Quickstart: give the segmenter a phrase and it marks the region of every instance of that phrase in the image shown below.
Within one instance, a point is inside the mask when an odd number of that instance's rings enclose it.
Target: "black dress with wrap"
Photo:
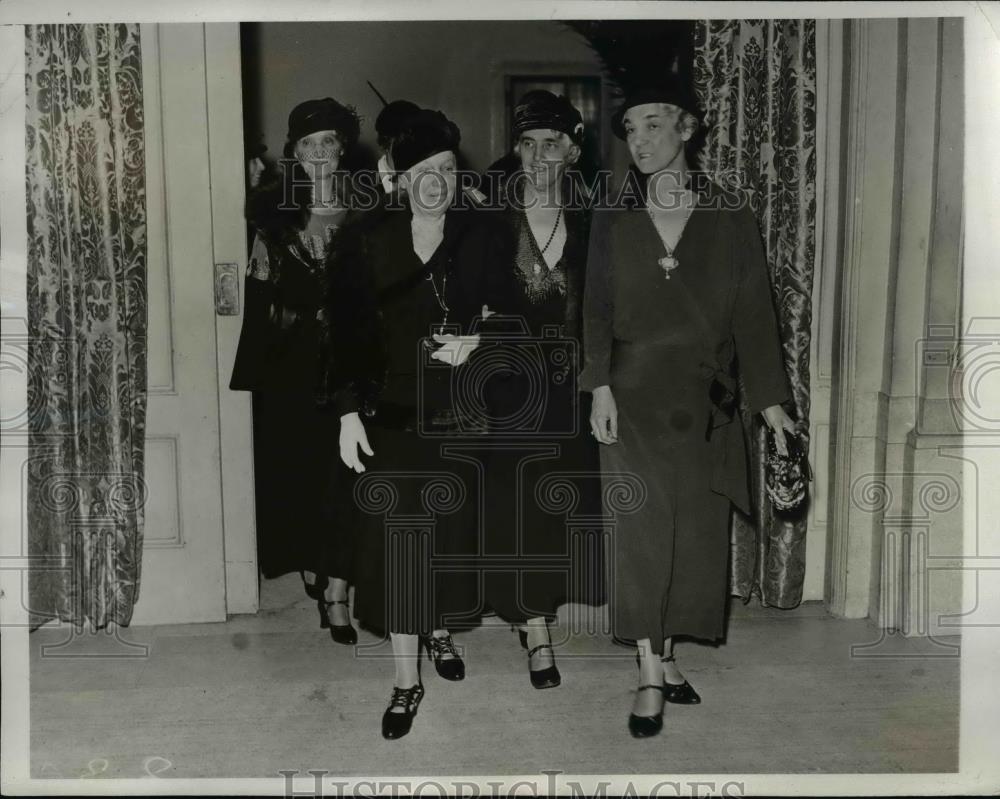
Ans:
[[[673,253],[679,264],[666,280],[659,262],[667,253],[645,208],[596,211],[592,225],[584,306],[585,369],[580,381],[585,389],[610,385],[618,409],[618,442],[600,447],[607,511],[614,516],[615,569],[609,595],[616,634],[627,639],[650,639],[655,652],[662,651],[663,639],[677,634],[712,640],[723,636],[728,573],[730,502],[748,511],[747,456],[740,418],[719,398],[734,387],[737,362],[751,413],[785,401],[788,396],[764,253],[752,210],[712,183],[697,193],[697,204]]]

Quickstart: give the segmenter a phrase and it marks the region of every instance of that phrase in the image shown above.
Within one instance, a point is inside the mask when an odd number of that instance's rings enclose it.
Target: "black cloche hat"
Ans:
[[[684,83],[672,77],[671,79],[663,80],[656,84],[632,89],[626,95],[624,101],[611,117],[611,127],[614,134],[623,141],[627,138],[624,124],[624,115],[630,109],[637,106],[652,103],[664,103],[676,106],[696,117],[701,124],[704,114],[693,91]]]
[[[331,98],[327,98],[308,100],[296,106],[289,115],[287,139],[289,143],[293,143],[306,136],[322,130],[332,130],[338,133],[346,147],[351,147],[357,140],[360,134],[360,120],[353,108],[344,105]]]

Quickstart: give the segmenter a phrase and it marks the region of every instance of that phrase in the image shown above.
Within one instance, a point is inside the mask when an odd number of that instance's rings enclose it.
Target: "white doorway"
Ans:
[[[147,496],[141,586],[132,624],[184,623],[225,620],[227,614],[257,611],[257,572],[254,533],[250,396],[228,391],[229,374],[241,323],[241,282],[246,262],[239,45],[238,24],[152,24],[141,26],[146,157],[148,305],[148,403],[146,441]],[[217,275],[235,276],[236,303],[217,300]]]

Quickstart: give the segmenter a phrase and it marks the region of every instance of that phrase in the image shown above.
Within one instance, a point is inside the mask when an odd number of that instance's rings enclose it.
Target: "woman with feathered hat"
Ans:
[[[622,207],[595,212],[592,224],[584,305],[585,368],[580,383],[593,394],[591,428],[601,446],[601,463],[606,475],[605,497],[616,511],[614,583],[610,593],[616,635],[638,642],[639,683],[628,724],[636,738],[660,732],[664,702],[694,704],[701,700],[678,668],[671,646],[676,635],[714,641],[722,637],[727,597],[730,503],[748,510],[747,454],[736,402],[736,361],[751,412],[761,413],[783,451],[785,430],[795,429],[781,405],[789,397],[763,250],[754,214],[739,198],[692,171],[688,149],[701,131],[701,112],[690,90],[671,78],[651,87],[632,90],[611,120],[614,134],[626,143],[633,160],[632,182],[636,190]],[[628,502],[619,491],[622,474],[634,482]]]
[[[476,210],[456,203],[456,161],[460,129],[440,112],[423,109],[408,116],[391,141],[391,163],[407,208],[388,208],[356,232],[349,246],[334,253],[332,271],[351,271],[366,278],[368,287],[354,303],[376,322],[360,325],[352,340],[358,349],[370,348],[373,340],[379,341],[384,379],[378,395],[358,396],[354,409],[345,406],[341,419],[340,454],[345,465],[361,475],[355,495],[368,520],[358,561],[355,610],[362,626],[390,636],[396,673],[390,702],[382,717],[382,736],[392,739],[407,735],[424,693],[418,666],[421,647],[426,649],[440,677],[453,681],[465,679],[465,664],[447,627],[473,620],[480,610],[475,558],[478,548],[475,513],[478,473],[475,463],[459,455],[449,457],[446,446],[460,443],[466,435],[452,394],[451,373],[465,362],[478,341],[468,330],[483,303],[469,299],[479,293],[481,271],[490,251],[489,233]]]

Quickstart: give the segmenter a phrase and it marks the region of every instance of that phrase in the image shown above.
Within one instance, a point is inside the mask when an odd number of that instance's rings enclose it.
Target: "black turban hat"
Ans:
[[[457,152],[460,141],[460,131],[457,125],[440,112],[427,109],[421,109],[407,118],[392,143],[391,154],[393,168],[398,172],[405,172],[418,163],[436,154],[447,151]]]
[[[578,145],[582,143],[584,127],[581,114],[566,97],[544,90],[533,90],[526,93],[514,108],[513,131],[516,137],[527,130],[546,129],[558,131],[566,134]]]

